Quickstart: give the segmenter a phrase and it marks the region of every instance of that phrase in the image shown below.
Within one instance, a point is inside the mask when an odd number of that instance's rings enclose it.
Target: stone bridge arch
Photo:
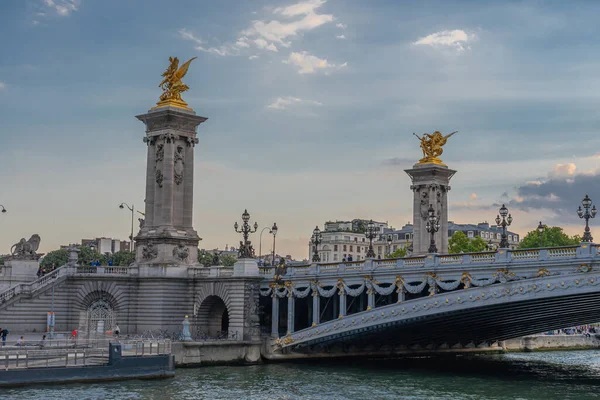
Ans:
[[[192,332],[213,333],[217,331],[223,331],[226,325],[229,339],[238,340],[242,340],[251,333],[248,324],[249,305],[247,299],[254,295],[258,301],[258,285],[252,295],[245,280],[226,280],[203,282],[198,282],[195,290],[194,311],[194,324]]]

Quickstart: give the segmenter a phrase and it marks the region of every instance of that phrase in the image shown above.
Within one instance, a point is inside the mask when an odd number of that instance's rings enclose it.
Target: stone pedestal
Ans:
[[[0,289],[6,289],[16,284],[23,283],[28,283],[37,279],[37,273],[39,269],[39,260],[23,259],[10,259],[5,261],[5,265],[0,269]]]
[[[255,277],[259,276],[259,272],[258,265],[255,259],[239,259],[234,265],[233,276],[239,277],[244,276],[250,276]]]
[[[137,236],[136,263],[141,264],[191,265],[197,263],[198,234],[193,228],[193,194],[194,148],[198,141],[196,134],[197,126],[208,119],[196,115],[194,111],[173,107],[163,107],[150,110],[147,114],[137,116],[146,126],[146,136],[143,141],[148,145],[146,183],[145,216],[144,223]]]
[[[404,170],[411,177],[412,183],[411,188],[414,194],[413,213],[413,250],[412,255],[417,256],[427,254],[430,243],[430,234],[426,231],[426,226],[429,206],[432,205],[435,211],[435,215],[439,217],[440,229],[435,235],[436,245],[438,249],[438,253],[444,254],[448,253],[448,207],[447,194],[450,189],[449,182],[456,171],[449,169],[448,167],[436,164],[415,164],[412,169]]]

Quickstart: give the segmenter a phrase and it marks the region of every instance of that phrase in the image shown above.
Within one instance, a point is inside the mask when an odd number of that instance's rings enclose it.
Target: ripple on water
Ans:
[[[246,367],[212,367],[177,370],[177,378],[168,380],[111,382],[112,383],[38,386],[21,389],[7,389],[0,391],[0,397],[15,400],[35,399],[54,400],[98,400],[102,399],[145,400],[221,400],[238,399],[261,400],[313,400],[396,399],[419,400],[431,399],[448,400],[503,400],[514,399],[533,400],[572,399],[583,400],[600,398],[600,351],[579,351],[575,352],[518,353],[496,356],[465,356],[393,360],[351,361],[275,364]]]

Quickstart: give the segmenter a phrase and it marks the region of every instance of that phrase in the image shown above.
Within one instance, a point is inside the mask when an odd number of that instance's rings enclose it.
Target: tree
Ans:
[[[562,227],[550,227],[544,226],[544,229],[542,233],[542,247],[553,247],[574,245],[578,245],[581,241],[580,235],[570,236],[564,233]],[[519,249],[536,248],[540,248],[540,239],[538,229],[528,232],[519,245]]]
[[[481,252],[487,249],[487,243],[479,236],[472,238],[468,238],[464,232],[460,231],[456,231],[451,237],[448,242],[449,248],[449,253],[462,253]]]
[[[229,267],[234,265],[237,260],[237,258],[232,255],[225,254],[220,256],[221,265]]]
[[[106,256],[103,255],[87,246],[79,246],[78,263],[81,265],[89,265],[90,263],[98,261],[101,264],[106,264]]]
[[[135,253],[127,250],[123,250],[115,253],[109,258],[113,260],[112,261],[114,266],[128,266],[134,262],[135,260]]]
[[[406,256],[407,251],[406,247],[399,247],[393,252],[387,255],[386,254],[386,258],[402,258]]]
[[[65,249],[60,249],[58,250],[52,251],[46,254],[43,258],[40,264],[41,268],[50,268],[54,264],[56,268],[67,264],[68,260],[68,251]]]

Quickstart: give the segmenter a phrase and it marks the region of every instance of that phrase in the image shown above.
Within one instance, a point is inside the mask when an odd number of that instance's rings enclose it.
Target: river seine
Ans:
[[[27,399],[60,400],[149,399],[206,400],[237,399],[267,400],[318,399],[342,400],[351,399],[408,399],[412,400],[433,399],[503,400],[514,399],[600,399],[600,351],[573,351],[569,352],[521,353],[497,355],[391,360],[270,364],[246,367],[209,367],[177,370],[176,378],[167,380],[114,382],[110,383],[37,386],[18,389],[0,389],[0,398],[14,400]]]

